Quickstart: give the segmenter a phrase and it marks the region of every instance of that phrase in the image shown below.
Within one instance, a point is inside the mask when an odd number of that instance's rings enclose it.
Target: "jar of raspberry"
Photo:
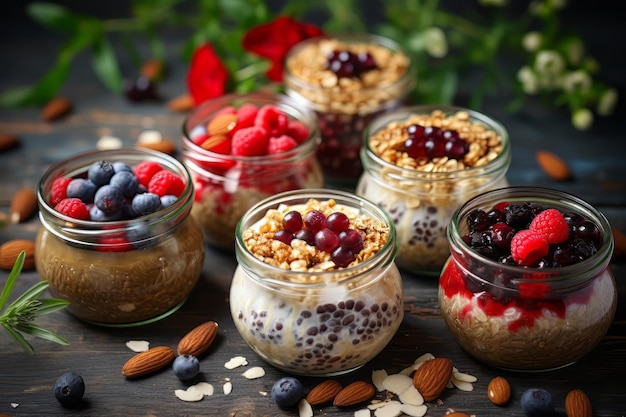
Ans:
[[[323,186],[324,180],[323,175],[315,153],[320,141],[316,115],[311,111],[298,105],[291,98],[280,94],[257,93],[227,95],[208,101],[197,107],[184,122],[182,144],[183,161],[190,171],[195,185],[195,201],[191,213],[202,229],[206,242],[215,248],[233,251],[236,224],[246,210],[262,199],[284,191]]]
[[[399,246],[396,262],[400,269],[413,274],[438,276],[449,254],[446,228],[454,211],[468,199],[483,192],[508,185],[506,174],[511,162],[511,153],[508,132],[499,122],[481,113],[460,107],[420,105],[401,108],[379,116],[366,127],[361,157],[364,169],[356,188],[356,193],[373,201],[389,212],[396,226]]]
[[[184,304],[199,278],[203,266],[205,251],[202,235],[197,224],[190,214],[193,203],[193,183],[184,165],[172,157],[159,152],[136,149],[120,149],[82,153],[49,167],[41,178],[38,187],[39,216],[42,224],[35,242],[35,266],[41,279],[48,282],[51,295],[70,301],[67,310],[78,318],[97,325],[121,327],[135,326],[154,322],[174,313]]]
[[[396,250],[395,229],[387,213],[371,202],[346,192],[316,189],[282,193],[259,202],[245,213],[237,227],[236,240],[236,255],[238,262],[230,287],[230,309],[236,327],[245,341],[268,363],[288,373],[313,376],[336,375],[357,369],[372,359],[391,341],[403,319],[403,293],[402,278],[394,262]]]
[[[353,188],[362,172],[362,168],[359,153],[364,128],[375,116],[401,105],[414,86],[416,78],[413,63],[398,43],[386,38],[370,34],[343,34],[328,37],[310,38],[301,42],[292,48],[286,57],[284,80],[286,93],[303,105],[314,110],[318,116],[322,141],[317,152],[327,184],[341,188]]]
[[[443,318],[455,339],[470,355],[491,366],[516,371],[539,371],[555,369],[574,363],[589,353],[600,342],[611,325],[617,306],[616,284],[609,265],[614,246],[610,225],[602,213],[581,199],[562,191],[531,187],[510,187],[484,193],[468,201],[453,214],[448,231],[451,255],[442,272],[439,283],[439,302]]]

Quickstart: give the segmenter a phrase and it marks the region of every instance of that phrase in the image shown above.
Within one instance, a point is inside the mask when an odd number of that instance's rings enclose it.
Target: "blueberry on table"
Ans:
[[[61,405],[66,406],[72,406],[78,404],[83,397],[85,390],[85,384],[83,378],[79,375],[73,372],[68,372],[59,377],[54,386],[54,395]]]
[[[188,354],[184,354],[176,357],[173,363],[172,368],[174,374],[181,380],[188,380],[195,377],[199,372],[200,365],[197,357],[193,355]]]
[[[296,405],[304,396],[304,386],[299,380],[293,377],[283,377],[276,382],[273,386],[271,393],[272,398],[279,407],[291,407]]]
[[[555,408],[551,394],[544,389],[536,388],[531,388],[524,392],[521,397],[521,406],[528,417],[536,417],[549,416],[553,415]]]

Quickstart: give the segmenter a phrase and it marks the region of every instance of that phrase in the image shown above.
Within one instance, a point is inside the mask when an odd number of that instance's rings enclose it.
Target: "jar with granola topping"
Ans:
[[[318,155],[327,183],[334,186],[353,188],[362,171],[359,153],[361,147],[363,128],[377,115],[390,109],[400,106],[414,86],[415,80],[414,66],[408,56],[397,43],[384,37],[368,34],[342,34],[330,37],[306,39],[292,48],[286,58],[284,81],[286,93],[305,106],[314,110],[318,116],[322,141],[318,149]]]
[[[475,111],[454,107],[424,105],[401,108],[378,117],[366,127],[361,155],[364,171],[358,183],[355,193],[373,201],[389,212],[396,226],[399,246],[396,262],[400,269],[412,273],[426,275],[438,275],[449,254],[446,229],[453,212],[468,199],[483,192],[508,185],[506,175],[511,159],[511,154],[508,133],[501,124],[489,117]]]
[[[197,107],[185,121],[183,127],[183,160],[191,173],[195,188],[195,201],[193,205],[192,214],[202,229],[206,242],[212,246],[229,251],[233,250],[236,224],[246,210],[262,199],[284,191],[323,186],[324,178],[315,153],[320,140],[316,116],[312,111],[301,107],[286,95],[264,93],[229,94],[208,101]]]
[[[394,262],[396,247],[395,229],[387,213],[369,201],[345,192],[319,189],[311,189],[283,193],[260,202],[248,211],[237,226],[236,253],[238,264],[230,287],[230,310],[236,326],[243,339],[268,363],[288,373],[313,376],[342,374],[359,368],[377,355],[392,339],[403,318],[403,289],[401,276]],[[324,246],[334,239],[337,245]],[[307,230],[313,233],[313,238],[309,239]]]
[[[43,175],[38,186],[39,217],[42,225],[37,235],[35,249],[35,265],[40,278],[49,282],[49,292],[56,297],[71,301],[66,310],[81,320],[97,325],[119,327],[135,326],[154,322],[172,314],[183,305],[199,279],[204,261],[205,251],[202,235],[196,222],[189,214],[193,203],[193,186],[189,173],[181,162],[163,153],[136,149],[85,152],[51,166]],[[117,217],[99,214],[95,215],[99,202],[88,204],[91,208],[87,216],[78,216],[77,211],[61,212],[59,200],[76,201],[85,191],[76,193],[64,191],[71,180],[90,182],[92,166],[114,167],[116,172],[130,173],[141,164],[168,174],[159,176],[180,179],[177,196],[148,214]],[[126,203],[120,209],[125,213],[131,211],[130,205]],[[139,190],[137,196],[150,194]]]
[[[443,318],[455,339],[470,355],[491,366],[516,371],[543,371],[567,366],[586,356],[600,342],[611,325],[617,306],[617,287],[609,265],[614,245],[611,228],[606,218],[594,207],[577,197],[560,191],[535,187],[507,187],[482,194],[468,201],[453,214],[448,231],[451,253],[439,279],[439,302]]]

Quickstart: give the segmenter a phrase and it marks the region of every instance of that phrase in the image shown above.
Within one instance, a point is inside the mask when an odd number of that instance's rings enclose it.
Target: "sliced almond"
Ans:
[[[415,387],[412,385],[404,391],[398,395],[399,400],[404,404],[406,404],[418,406],[424,404],[424,398]]]
[[[232,383],[229,381],[228,381],[223,384],[223,391],[224,395],[229,395],[232,391],[232,387],[233,389]]]
[[[263,367],[257,366],[258,367],[253,367],[245,371],[242,375],[247,379],[255,379],[263,377],[265,375],[265,371]]]
[[[385,390],[383,383],[384,379],[389,375],[385,369],[380,369],[378,370],[374,370],[372,373],[372,382],[378,391],[382,391]]]
[[[417,405],[407,404],[405,403],[400,406],[402,412],[408,416],[413,417],[421,417],[425,415],[428,409],[426,405]]]
[[[132,340],[126,342],[126,346],[131,350],[135,352],[143,352],[149,350],[149,341],[138,341]]]
[[[383,384],[384,389],[393,393],[398,394],[406,391],[409,387],[413,385],[413,381],[411,377],[401,374],[393,374],[388,376],[384,379]]]
[[[298,413],[299,417],[313,417],[313,410],[311,404],[310,404],[304,399],[303,399],[299,401],[298,406]]]
[[[183,401],[190,402],[196,402],[202,400],[205,395],[194,387],[194,386],[190,386],[185,390],[179,389],[175,390],[176,397]]]
[[[379,417],[399,417],[402,413],[401,406],[402,404],[398,401],[388,401],[385,405],[379,408],[374,411],[374,416]]]
[[[247,365],[248,363],[246,358],[242,356],[235,356],[225,363],[225,368],[230,369],[234,369],[238,367]]]

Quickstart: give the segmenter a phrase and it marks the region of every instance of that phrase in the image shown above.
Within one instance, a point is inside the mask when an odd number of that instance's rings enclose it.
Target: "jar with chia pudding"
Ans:
[[[236,252],[238,263],[230,288],[230,309],[237,329],[248,345],[270,364],[288,373],[312,376],[338,375],[357,369],[375,357],[393,338],[403,318],[403,289],[401,276],[394,262],[396,247],[395,229],[388,215],[375,204],[347,192],[319,189],[311,189],[283,193],[258,203],[244,215],[237,227]]]
[[[362,166],[359,156],[364,128],[376,115],[401,105],[416,83],[414,67],[409,57],[396,42],[380,36],[369,34],[339,34],[328,37],[310,38],[299,43],[290,50],[286,58],[284,80],[286,93],[303,105],[315,111],[319,120],[322,141],[317,152],[327,183],[334,186],[353,188],[362,171]]]
[[[448,232],[451,254],[442,272],[439,283],[439,303],[444,321],[460,345],[473,357],[493,367],[517,371],[539,371],[555,369],[574,363],[589,353],[602,339],[612,323],[617,305],[616,283],[609,267],[614,245],[611,229],[607,220],[598,210],[579,198],[561,191],[532,187],[510,187],[484,193],[470,200],[456,211],[451,220]]]
[[[511,155],[508,132],[501,124],[489,117],[475,111],[457,107],[420,105],[398,109],[381,115],[369,124],[364,133],[364,143],[361,153],[364,171],[356,187],[356,193],[375,202],[390,214],[396,227],[399,247],[396,262],[401,270],[415,274],[438,276],[449,254],[446,228],[454,211],[468,199],[483,192],[508,185],[506,174],[511,161]]]
[[[190,175],[182,163],[168,155],[154,151],[134,149],[84,152],[49,167],[41,178],[38,187],[39,216],[42,225],[36,238],[35,251],[35,265],[41,280],[48,281],[50,293],[56,297],[71,301],[66,310],[78,318],[97,325],[123,327],[151,323],[170,315],[183,305],[200,277],[205,255],[203,237],[190,213],[193,203],[193,185]]]
[[[323,186],[324,178],[316,156],[316,150],[320,140],[317,118],[313,112],[300,106],[285,94],[255,93],[226,95],[206,102],[197,107],[185,121],[183,127],[182,149],[183,161],[190,171],[195,185],[195,200],[191,213],[202,229],[206,242],[214,247],[233,252],[236,225],[241,217],[252,205],[265,198],[284,191]]]

